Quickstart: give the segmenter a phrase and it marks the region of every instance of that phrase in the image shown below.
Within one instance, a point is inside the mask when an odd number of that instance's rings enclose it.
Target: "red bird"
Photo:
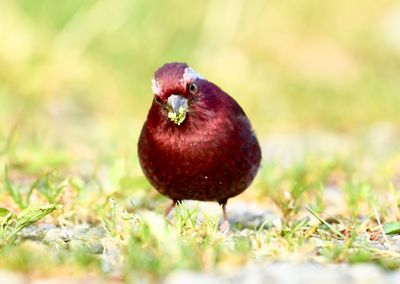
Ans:
[[[172,205],[167,209],[166,214],[172,210],[176,203],[185,200],[216,201],[222,206],[224,222],[224,226],[229,226],[225,207],[228,199],[241,193],[250,185],[256,175],[261,159],[261,152],[259,144],[248,119],[243,110],[235,100],[217,86],[203,78],[185,63],[167,63],[156,71],[152,80],[153,101],[139,139],[138,148],[138,155],[143,172],[152,185],[162,194],[172,199]]]

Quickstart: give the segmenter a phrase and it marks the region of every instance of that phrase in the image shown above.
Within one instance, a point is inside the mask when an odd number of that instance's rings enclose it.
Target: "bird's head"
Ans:
[[[168,119],[178,125],[182,124],[185,120],[191,103],[199,92],[199,87],[204,80],[201,76],[185,63],[169,63],[164,65],[156,71],[152,80],[152,89],[154,96],[154,105],[156,105],[166,112]]]

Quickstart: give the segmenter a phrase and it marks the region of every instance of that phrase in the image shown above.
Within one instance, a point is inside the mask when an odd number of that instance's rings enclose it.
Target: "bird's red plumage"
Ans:
[[[200,77],[186,76],[186,82],[183,78],[188,66],[183,63],[171,63],[165,65],[156,71],[154,81],[158,84],[156,97],[151,106],[140,136],[138,147],[138,152],[141,166],[145,175],[153,186],[162,194],[174,200],[187,200],[216,201],[224,204],[228,198],[238,195],[250,185],[254,178],[260,165],[261,151],[258,142],[248,119],[242,109],[235,100],[214,84]],[[178,125],[168,119],[164,106],[166,100],[173,94],[177,94],[188,99],[188,113],[182,124]],[[187,84],[195,81],[198,91],[192,95],[188,90]]]

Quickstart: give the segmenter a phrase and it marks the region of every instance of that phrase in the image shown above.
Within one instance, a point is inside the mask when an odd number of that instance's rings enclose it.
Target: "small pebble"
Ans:
[[[0,269],[0,283],[9,284],[26,284],[28,283],[24,276],[21,273],[4,270]]]

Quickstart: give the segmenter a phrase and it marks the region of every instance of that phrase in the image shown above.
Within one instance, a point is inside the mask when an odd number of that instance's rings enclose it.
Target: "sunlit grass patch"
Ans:
[[[59,205],[52,205],[54,204],[34,208],[30,208],[24,209],[20,214],[16,215],[3,208],[0,208],[0,248],[4,246],[13,246],[17,240],[18,234],[22,229],[35,223],[51,213],[55,210],[59,209],[63,206]]]

